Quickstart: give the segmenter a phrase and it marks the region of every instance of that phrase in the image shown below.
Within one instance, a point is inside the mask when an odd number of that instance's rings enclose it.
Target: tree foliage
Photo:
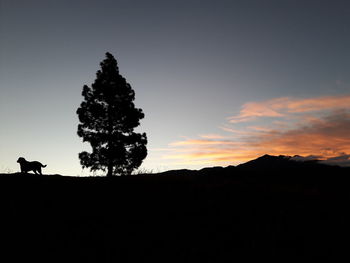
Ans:
[[[125,78],[120,75],[116,59],[110,53],[106,53],[106,58],[100,63],[101,69],[97,71],[95,80],[91,87],[84,85],[82,93],[84,99],[77,111],[80,122],[78,126],[78,136],[82,137],[84,142],[89,142],[92,149],[91,153],[84,151],[79,154],[80,161],[83,168],[88,168],[92,171],[100,170],[107,171],[107,176],[118,175],[127,175],[140,166],[143,160],[147,155],[147,138],[145,133],[135,133],[134,128],[140,125],[140,120],[145,117],[142,109],[136,108],[134,104],[135,92]]]

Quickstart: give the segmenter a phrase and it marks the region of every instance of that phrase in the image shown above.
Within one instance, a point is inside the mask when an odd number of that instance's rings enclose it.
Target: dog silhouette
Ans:
[[[48,165],[44,165],[37,161],[33,161],[29,162],[30,161],[25,160],[25,158],[21,157],[19,159],[18,157],[17,163],[21,164],[20,165],[21,171],[21,173],[26,173],[30,171],[32,171],[36,174],[38,174],[42,175],[42,173],[41,169],[43,166],[43,168],[47,166]]]

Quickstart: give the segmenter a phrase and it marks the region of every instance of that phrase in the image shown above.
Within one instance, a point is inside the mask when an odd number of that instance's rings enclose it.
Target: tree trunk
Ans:
[[[113,175],[113,165],[112,142],[113,125],[112,120],[112,109],[110,103],[108,105],[108,138],[108,146],[107,144],[108,150],[108,170],[107,177],[112,177]]]
[[[113,166],[111,160],[109,160],[108,170],[107,175],[107,177],[112,177],[113,175]]]

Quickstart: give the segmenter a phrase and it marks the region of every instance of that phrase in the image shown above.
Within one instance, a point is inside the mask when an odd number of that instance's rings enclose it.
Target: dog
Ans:
[[[19,159],[18,157],[17,163],[21,164],[20,165],[21,171],[21,173],[26,173],[30,171],[32,171],[36,174],[38,174],[42,175],[41,167],[42,169],[48,165],[44,165],[37,161],[34,161],[30,162],[25,160],[25,158],[21,157]]]

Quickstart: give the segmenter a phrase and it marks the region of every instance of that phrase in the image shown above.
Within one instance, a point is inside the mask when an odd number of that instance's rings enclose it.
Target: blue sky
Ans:
[[[253,127],[266,128],[285,135],[291,132],[305,131],[306,127],[322,130],[314,121],[338,120],[343,125],[337,131],[347,127],[349,106],[346,99],[350,94],[350,2],[341,0],[225,1],[54,1],[48,0],[18,1],[0,0],[0,168],[18,171],[17,157],[22,156],[30,160],[39,160],[48,165],[44,172],[72,175],[83,175],[77,153],[88,148],[76,134],[78,120],[75,111],[82,101],[81,92],[83,84],[91,85],[106,51],[111,52],[118,61],[121,74],[126,78],[136,92],[136,106],[142,108],[146,116],[138,130],[147,132],[149,142],[148,146],[149,154],[142,167],[155,171],[180,168],[198,168],[206,166],[236,164],[263,151],[277,153],[284,144],[272,149],[263,143],[258,150],[246,142],[253,140],[261,140],[261,134],[248,137]],[[280,113],[280,109],[272,101],[279,98],[286,98],[285,103],[289,105],[305,101],[328,103],[332,106],[304,112],[302,117],[289,108],[277,119],[272,120],[270,116],[256,116],[248,122],[232,122],[232,117],[242,116],[242,110],[252,109],[251,104],[263,105]],[[242,153],[249,149],[250,154],[244,156],[230,155],[224,160],[197,158],[198,152],[219,153],[223,148],[227,151]],[[218,147],[211,149],[189,143],[184,149],[179,142],[207,140]],[[333,153],[324,157],[347,156],[349,148],[335,148],[336,142],[326,148],[334,148]],[[323,149],[315,148],[299,152],[307,155],[320,155]],[[346,134],[339,139],[338,135],[329,139],[348,145],[350,139]],[[226,141],[238,143],[240,147],[225,149]],[[283,150],[283,154],[298,154],[300,148]],[[286,131],[275,124],[288,121],[290,126]],[[245,133],[243,137],[231,133],[229,129]]]

